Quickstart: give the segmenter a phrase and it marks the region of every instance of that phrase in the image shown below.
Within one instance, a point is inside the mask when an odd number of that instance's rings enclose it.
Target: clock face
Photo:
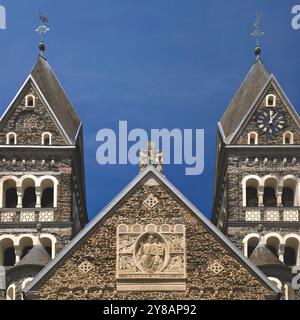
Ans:
[[[285,122],[284,117],[282,113],[278,111],[270,109],[263,112],[258,115],[257,122],[258,128],[262,131],[267,134],[275,134],[282,130],[284,128]]]

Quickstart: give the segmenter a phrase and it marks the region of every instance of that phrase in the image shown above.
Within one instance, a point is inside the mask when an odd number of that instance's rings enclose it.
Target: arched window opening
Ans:
[[[288,187],[284,187],[283,189],[282,198],[282,203],[284,207],[290,207],[294,206],[294,193],[293,189],[292,189]]]
[[[290,247],[285,246],[287,247],[285,247],[284,257],[284,261],[287,266],[292,266],[296,265],[296,253],[294,249]]]
[[[52,256],[52,247],[53,245],[51,239],[44,237],[45,238],[41,238],[41,242],[45,249],[51,258]]]
[[[41,204],[42,208],[53,208],[54,206],[54,184],[52,180],[43,180],[41,186],[42,191],[42,195]]]
[[[31,179],[28,179],[24,180],[22,185],[23,189],[23,208],[35,208],[36,204],[36,197],[35,182]]]
[[[274,237],[271,237],[267,239],[266,245],[269,250],[278,258],[279,256],[279,252],[278,254],[279,250],[280,242],[278,238]]]
[[[248,251],[248,257],[250,257],[254,250],[258,245],[259,243],[259,239],[256,237],[251,238],[249,239],[247,244],[248,246],[247,253]]]
[[[251,187],[247,187],[246,189],[247,199],[247,206],[250,207],[254,207],[258,206],[258,201],[257,190],[255,188]]]
[[[33,95],[30,95],[26,96],[26,107],[33,108],[31,107],[35,107],[35,97]]]
[[[252,132],[248,134],[248,143],[249,145],[253,145],[258,144],[258,134],[256,132]]]
[[[293,207],[295,204],[295,198],[297,182],[293,179],[286,179],[283,184],[282,201],[282,205],[285,207]]]
[[[275,107],[276,105],[276,96],[272,94],[268,94],[270,95],[267,95],[266,100],[266,106],[269,107]]]
[[[285,132],[283,135],[283,144],[292,144],[294,143],[293,138],[293,133],[289,132]]]
[[[33,240],[29,237],[25,237],[20,240],[20,247],[22,254],[21,252],[21,257],[20,257],[21,259],[26,256],[26,255],[33,247]]]
[[[16,182],[13,180],[6,180],[3,184],[3,207],[6,208],[16,208],[17,204],[17,193]]]
[[[263,200],[264,206],[269,207],[273,207],[277,206],[277,197],[276,195],[277,183],[276,179],[270,178],[265,181],[264,193]]]
[[[42,136],[42,145],[51,145],[52,143],[52,137],[51,133],[46,132],[48,133],[43,133]]]
[[[17,143],[17,135],[15,133],[11,132],[12,133],[8,133],[6,137],[6,144],[9,145],[16,145]]]
[[[48,188],[43,191],[43,193],[41,203],[42,208],[53,208],[54,192],[53,188]]]
[[[0,243],[0,264],[4,266],[14,266],[16,261],[15,251],[14,246],[14,244],[12,240],[8,238],[4,239],[2,239]]]
[[[15,252],[14,247],[11,247],[4,250],[4,266],[14,266],[15,264]]]
[[[248,179],[246,183],[246,206],[249,207],[257,207],[258,205],[258,181],[254,179]]]
[[[25,189],[23,199],[23,208],[35,208],[36,204],[36,195],[35,188],[33,187],[29,187]]]
[[[294,238],[288,238],[286,241],[285,246],[284,257],[284,261],[287,266],[293,266],[297,265],[297,257],[299,253],[299,243],[298,239]]]

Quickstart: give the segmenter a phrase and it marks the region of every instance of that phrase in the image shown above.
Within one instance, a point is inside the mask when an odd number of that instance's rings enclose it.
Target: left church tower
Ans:
[[[3,115],[0,122],[0,299],[21,299],[20,292],[49,261],[57,255],[83,227],[88,221],[86,209],[83,146],[83,134],[82,123],[50,66],[44,55],[45,46],[41,42],[40,47],[41,52],[34,67],[21,88]]]

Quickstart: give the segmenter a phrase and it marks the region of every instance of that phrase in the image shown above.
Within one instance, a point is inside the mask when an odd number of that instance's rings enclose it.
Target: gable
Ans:
[[[275,296],[278,291],[257,268],[252,265],[209,221],[192,207],[185,198],[158,173],[150,166],[128,187],[98,216],[46,267],[24,291],[27,298],[32,299],[187,299],[263,299],[271,295]]]
[[[275,78],[272,75],[263,91],[257,98],[255,103],[242,123],[233,140],[232,143],[237,144],[248,144],[248,138],[251,133],[257,134],[258,140],[258,144],[262,145],[266,144],[270,145],[271,144],[284,144],[284,134],[290,131],[293,135],[293,140],[294,144],[300,144],[300,132],[299,117]],[[274,106],[268,106],[268,99],[274,99]]]
[[[53,115],[39,89],[36,85],[31,77],[29,77],[15,99],[1,119],[0,128],[0,144],[6,144],[6,139],[7,133],[14,132],[17,136],[17,145],[41,145],[43,133],[48,132],[51,134],[51,145],[64,145],[68,144],[68,141],[57,121]],[[34,106],[30,107],[26,106],[26,100],[28,96],[31,96],[34,101]]]

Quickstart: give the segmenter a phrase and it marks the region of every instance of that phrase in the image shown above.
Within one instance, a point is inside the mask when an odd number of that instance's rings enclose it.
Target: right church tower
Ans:
[[[292,286],[293,268],[300,265],[300,121],[299,116],[275,77],[267,71],[260,58],[261,48],[257,47],[255,51],[256,60],[218,124],[213,215],[213,221],[247,257],[261,269],[282,291],[282,299],[300,299],[299,291]]]

